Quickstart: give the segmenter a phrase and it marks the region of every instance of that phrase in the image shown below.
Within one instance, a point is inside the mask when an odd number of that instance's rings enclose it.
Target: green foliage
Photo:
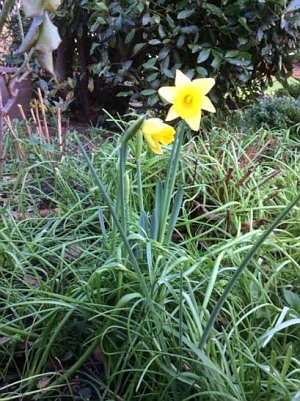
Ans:
[[[289,129],[291,133],[299,133],[300,128],[300,99],[284,96],[286,97],[263,97],[256,103],[242,111],[241,125],[248,129],[257,130],[261,128],[278,129]]]
[[[280,213],[299,192],[300,167],[299,160],[299,139],[292,142],[287,131],[278,131],[270,139],[267,131],[244,133],[215,128],[209,136],[192,138],[182,149],[175,183],[183,187],[184,200],[171,242],[163,244],[146,235],[140,213],[138,174],[132,130],[127,132],[129,150],[125,165],[130,185],[128,197],[130,212],[127,217],[128,243],[134,258],[128,258],[126,248],[115,228],[107,204],[70,134],[66,137],[68,151],[63,162],[59,162],[53,153],[53,160],[24,134],[17,135],[27,157],[19,161],[10,137],[5,136],[5,179],[1,180],[2,206],[0,213],[0,258],[2,273],[0,277],[0,394],[4,401],[20,399],[105,401],[112,400],[160,401],[219,400],[252,400],[277,401],[296,399],[300,387],[299,330],[299,208],[294,208],[251,260],[223,305],[203,350],[199,346],[209,317],[231,279],[255,242],[263,234],[262,227],[269,227]],[[99,145],[86,133],[85,144],[96,173],[100,178],[112,202],[120,204],[116,196],[120,179],[118,155],[124,136],[116,135]],[[155,200],[155,182],[165,179],[169,156],[167,151],[159,157],[155,156],[143,144],[140,162],[145,211],[152,210]],[[44,217],[39,214],[41,203],[54,211]],[[126,128],[124,121],[117,121],[118,133]],[[135,258],[142,276],[131,263]],[[15,129],[21,130],[21,123]]]
[[[180,68],[191,77],[216,77],[217,84],[212,95],[214,101],[221,107],[226,105],[232,108],[241,103],[250,101],[264,89],[274,75],[282,79],[292,71],[292,62],[299,50],[299,5],[281,0],[263,1],[242,0],[201,2],[193,0],[169,1],[163,0],[150,2],[131,0],[105,2],[93,1],[72,2],[65,0],[60,13],[62,37],[67,31],[79,33],[83,39],[86,35],[89,54],[87,61],[90,78],[101,77],[101,86],[106,87],[114,87],[118,96],[130,99],[133,104],[147,99],[149,107],[158,103],[157,89],[174,78],[175,70]]]

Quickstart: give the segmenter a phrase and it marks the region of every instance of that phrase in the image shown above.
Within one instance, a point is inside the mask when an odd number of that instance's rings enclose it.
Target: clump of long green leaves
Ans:
[[[181,126],[177,131],[176,139],[173,146],[166,172],[166,177],[164,181],[158,181],[155,186],[155,193],[154,208],[151,215],[150,230],[151,235],[147,238],[157,241],[162,244],[169,244],[172,234],[176,225],[184,191],[180,187],[175,194],[174,187],[180,157],[184,131]],[[129,260],[139,279],[149,310],[150,316],[155,321],[154,330],[160,332],[160,320],[152,304],[153,300],[147,286],[147,281],[140,268],[140,263],[135,256],[129,240],[130,231],[126,237],[127,227],[127,223],[126,219],[131,213],[128,211],[129,201],[128,195],[125,194],[126,166],[126,161],[128,140],[137,136],[143,121],[143,117],[130,125],[124,136],[120,149],[120,167],[119,172],[120,176],[119,187],[120,192],[117,197],[121,211],[121,221],[119,220],[114,206],[109,198],[103,185],[82,145],[80,146],[86,160],[101,191],[107,206],[112,215],[114,223],[118,229],[127,251]],[[200,338],[198,347],[200,354],[206,346],[207,341],[223,305],[228,298],[234,286],[260,248],[274,230],[285,218],[293,208],[300,200],[300,192],[284,209],[269,226],[255,241],[238,268],[230,279],[214,308],[207,322],[201,319],[199,322],[201,329],[199,331]],[[146,238],[147,236],[148,217],[144,215],[140,215],[139,224],[143,223],[141,228]],[[165,341],[164,335],[159,336],[164,352],[168,355],[169,351]],[[199,362],[195,361],[191,363],[190,374],[195,374]],[[174,383],[173,390],[173,399],[178,399],[176,383]],[[177,371],[173,371],[174,380],[180,381]],[[171,373],[174,368],[168,356],[170,364],[168,368]],[[209,295],[212,291],[213,283],[210,283]],[[174,203],[170,212],[170,206],[173,199]],[[195,379],[195,378],[190,380],[191,385]],[[299,323],[297,319],[292,324]],[[137,183],[141,183],[140,176]],[[181,284],[183,272],[181,270]],[[141,189],[138,194],[142,194]],[[203,358],[199,356],[199,360]]]
[[[299,290],[296,279],[299,275],[299,208],[293,207],[298,200],[299,155],[284,136],[278,145],[273,142],[263,148],[268,139],[266,132],[250,137],[215,129],[213,138],[195,138],[187,144],[175,143],[170,153],[154,158],[144,146],[140,159],[136,160],[135,131],[142,121],[138,119],[122,135],[96,149],[90,154],[83,153],[91,174],[79,156],[74,155],[52,169],[51,160],[40,160],[19,170],[13,183],[2,183],[8,201],[1,214],[0,247],[3,272],[1,279],[1,397],[5,400],[21,399],[77,399],[84,396],[96,400],[120,399],[186,401],[194,399],[221,400],[268,400],[297,399],[300,377],[300,365],[297,348],[299,333]],[[60,211],[43,219],[32,210],[42,196]],[[21,208],[24,219],[15,218]],[[47,191],[42,192],[46,181]]]

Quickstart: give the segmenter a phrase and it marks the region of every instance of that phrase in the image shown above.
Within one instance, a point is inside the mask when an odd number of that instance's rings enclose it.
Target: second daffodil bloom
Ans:
[[[160,144],[165,145],[169,145],[174,141],[175,129],[158,118],[151,118],[146,120],[141,129],[143,133],[144,137],[152,151],[157,154],[162,154],[163,152]]]
[[[206,96],[216,82],[213,78],[201,78],[192,80],[179,70],[176,70],[175,82],[175,86],[160,87],[159,92],[160,96],[170,103],[173,103],[166,117],[166,121],[169,121],[179,117],[185,120],[192,130],[198,131],[200,127],[201,115],[201,110],[204,110],[212,112],[216,111],[210,99]]]

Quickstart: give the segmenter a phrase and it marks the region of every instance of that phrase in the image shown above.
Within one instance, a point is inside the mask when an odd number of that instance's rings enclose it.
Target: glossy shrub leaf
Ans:
[[[146,89],[142,91],[141,94],[145,96],[147,96],[155,94],[157,91],[152,89]]]
[[[202,63],[208,59],[210,55],[211,51],[211,49],[207,48],[209,49],[203,49],[199,54],[197,58],[197,63],[201,64]]]
[[[211,13],[214,15],[218,16],[219,17],[223,15],[222,10],[218,7],[213,4],[208,3],[206,4],[205,5],[205,6],[210,12]]]
[[[193,14],[195,10],[193,9],[186,9],[188,10],[184,10],[180,12],[179,13],[177,17],[177,19],[185,19],[189,17]]]
[[[149,44],[152,45],[157,45],[161,44],[161,41],[157,39],[153,39],[149,41]]]
[[[135,34],[135,29],[132,29],[126,36],[124,42],[125,44],[129,44],[133,39]]]
[[[146,43],[138,43],[134,46],[133,51],[133,55],[135,55],[140,51],[146,46]]]

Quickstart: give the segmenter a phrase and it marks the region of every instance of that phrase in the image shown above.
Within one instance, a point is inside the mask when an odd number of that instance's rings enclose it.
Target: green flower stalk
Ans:
[[[119,174],[120,174],[117,200],[117,204],[116,206],[117,212],[119,211],[124,232],[127,233],[127,226],[128,206],[128,202],[126,202],[126,196],[125,192],[126,184],[126,164],[128,152],[128,144],[129,140],[136,136],[139,131],[145,120],[145,116],[143,116],[138,119],[132,123],[130,125],[126,131],[122,139],[120,151],[119,162]]]
[[[143,213],[144,211],[143,189],[142,183],[141,168],[141,158],[143,143],[143,133],[140,129],[137,133],[136,146],[136,161],[137,181],[137,187],[138,193],[139,205],[140,213]]]
[[[160,96],[172,104],[165,121],[169,121],[181,117],[193,131],[198,131],[200,126],[202,110],[206,110],[215,113],[215,109],[207,95],[210,90],[215,84],[214,78],[203,78],[192,80],[177,69],[175,79],[175,86],[161,87],[159,91]],[[174,191],[174,186],[177,173],[184,133],[184,128],[180,126],[175,137],[171,155],[168,166],[166,179],[164,185],[162,199],[162,206],[159,210],[160,214],[158,232],[158,239],[161,243],[170,241],[175,224],[178,216],[183,195],[182,188],[179,188],[174,199],[172,211],[170,213],[170,207]]]
[[[182,126],[177,129],[177,131],[172,149],[171,156],[168,165],[166,178],[163,185],[162,206],[156,204],[156,206],[160,213],[158,233],[158,241],[162,243],[165,242],[166,234],[168,227],[167,228],[169,218],[171,201],[174,193],[174,188],[180,157],[180,153],[182,145],[184,134],[184,130]]]

